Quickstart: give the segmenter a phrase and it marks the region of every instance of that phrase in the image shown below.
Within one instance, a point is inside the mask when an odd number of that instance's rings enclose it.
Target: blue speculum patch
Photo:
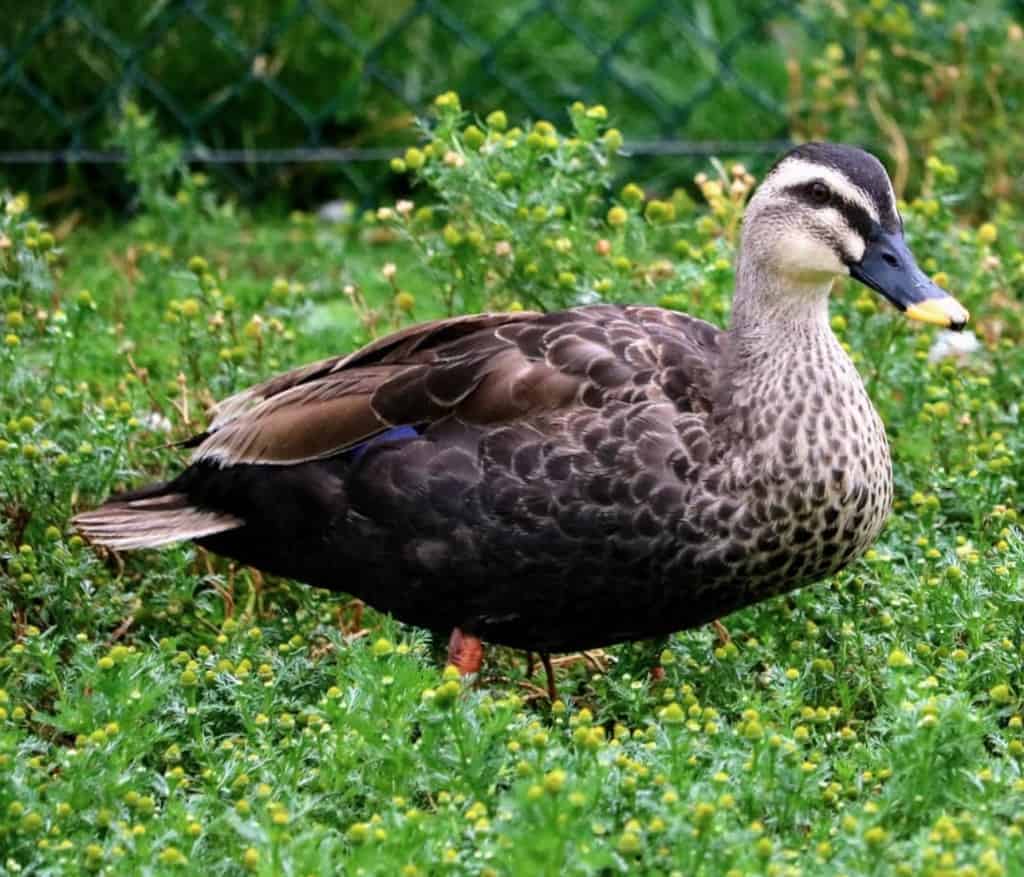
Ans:
[[[381,443],[417,437],[420,433],[415,427],[408,425],[403,425],[390,428],[368,440],[352,447],[347,452],[354,462],[360,460],[369,449]]]

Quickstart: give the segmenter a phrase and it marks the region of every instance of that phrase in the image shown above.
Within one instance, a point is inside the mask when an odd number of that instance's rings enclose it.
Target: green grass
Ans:
[[[666,678],[652,684],[644,647],[610,649],[605,673],[577,662],[559,669],[560,702],[533,698],[522,655],[494,649],[482,679],[469,686],[444,674],[428,637],[337,595],[257,574],[189,547],[117,556],[91,549],[69,530],[69,516],[117,489],[174,472],[183,456],[165,445],[203,426],[205,404],[276,370],[351,348],[375,332],[457,308],[515,304],[516,290],[553,303],[595,289],[607,298],[665,302],[719,321],[726,320],[734,226],[743,198],[719,202],[715,217],[679,197],[656,208],[627,191],[611,198],[623,213],[608,212],[600,174],[572,175],[601,135],[584,129],[584,145],[518,143],[496,157],[474,149],[458,115],[443,113],[418,194],[438,215],[383,214],[370,222],[338,226],[237,214],[190,180],[181,199],[155,187],[140,217],[123,225],[83,228],[58,241],[11,206],[3,224],[3,342],[0,358],[0,870],[30,874],[766,874],[1024,875],[1024,608],[1020,528],[1022,342],[1020,224],[1011,205],[1000,208],[998,223],[976,229],[955,217],[957,174],[939,159],[930,162],[925,196],[904,208],[914,251],[970,309],[984,348],[966,364],[926,362],[934,332],[911,325],[859,287],[836,290],[833,325],[854,353],[889,431],[896,462],[897,506],[881,540],[865,559],[829,581],[728,617],[733,643],[723,648],[708,628],[675,635],[661,657]],[[508,163],[527,162],[514,192],[526,212],[492,195]],[[500,240],[511,240],[514,259],[494,253]]]

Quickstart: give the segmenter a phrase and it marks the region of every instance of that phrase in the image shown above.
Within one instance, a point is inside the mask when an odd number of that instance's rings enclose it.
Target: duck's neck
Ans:
[[[781,274],[741,254],[737,270],[730,334],[754,339],[766,336],[778,342],[788,327],[800,330],[800,334],[821,330],[828,332],[828,297],[834,278],[829,275],[798,276]]]
[[[854,394],[863,394],[862,381],[830,328],[827,303],[832,278],[808,280],[780,276],[741,261],[738,272],[734,308],[716,388],[716,406],[722,441],[761,440],[764,425],[786,415],[796,400],[832,397],[842,387]]]

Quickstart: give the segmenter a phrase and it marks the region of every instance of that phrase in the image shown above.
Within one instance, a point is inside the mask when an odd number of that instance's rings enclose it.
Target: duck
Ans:
[[[541,653],[553,689],[549,655],[662,637],[719,620],[732,612],[832,575],[862,555],[878,536],[893,504],[892,466],[885,430],[856,369],[829,325],[829,295],[838,278],[851,277],[882,296],[910,318],[958,331],[969,320],[965,308],[922,272],[906,242],[893,186],[880,160],[855,146],[807,142],[786,153],[771,167],[747,205],[739,243],[730,323],[724,329],[676,310],[600,303],[551,312],[479,313],[405,327],[358,350],[287,371],[220,402],[207,429],[184,444],[192,451],[187,467],[168,481],[115,496],[73,520],[87,539],[114,550],[157,548],[186,540],[260,570],[354,596],[401,621],[448,637],[448,660],[465,674],[480,672],[486,642]]]

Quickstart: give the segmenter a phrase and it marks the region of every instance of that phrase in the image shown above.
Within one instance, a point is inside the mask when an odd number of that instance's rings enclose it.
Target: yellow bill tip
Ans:
[[[958,330],[965,326],[969,318],[969,313],[957,300],[950,296],[934,297],[909,305],[906,309],[906,314],[909,318],[925,323]]]

